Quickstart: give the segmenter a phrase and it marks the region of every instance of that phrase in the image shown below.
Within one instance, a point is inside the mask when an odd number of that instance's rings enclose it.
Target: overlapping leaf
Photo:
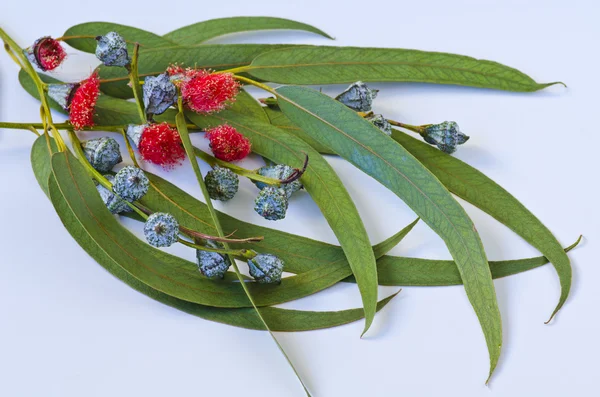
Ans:
[[[76,214],[74,205],[62,192],[53,174],[50,173],[50,155],[43,136],[35,142],[32,151],[32,166],[43,190],[49,190],[52,201],[65,226],[80,245],[105,268],[114,275],[135,289],[156,300],[178,309],[206,319],[246,328],[265,330],[254,310],[250,308],[228,309],[205,306],[178,299],[146,285],[126,271],[106,250],[106,246],[101,244],[94,238],[90,234]],[[267,307],[260,310],[275,331],[300,331],[332,327],[354,321],[362,318],[362,309],[353,309],[334,312],[309,312],[293,310],[288,310]],[[378,310],[384,307],[393,296],[391,296],[378,303]],[[50,177],[43,183],[45,176]],[[85,181],[88,175],[83,175]]]
[[[289,47],[290,45],[256,44],[229,44],[227,45],[205,45],[193,47],[178,47],[149,49],[141,47],[139,58],[139,72],[141,77],[163,73],[170,64],[177,63],[184,66],[211,69],[216,71],[248,65],[255,57],[264,52]],[[103,81],[101,88],[104,93],[118,98],[132,98],[132,91],[127,85],[127,71],[122,68],[100,66],[99,71],[100,77]]]
[[[539,84],[522,72],[499,63],[465,56],[445,53],[403,49],[316,46],[314,47],[290,48],[265,53],[257,57],[247,69],[252,76],[266,81],[289,84],[331,84],[350,83],[360,80],[370,82],[417,82],[460,85],[523,92],[537,91],[555,83]]]
[[[335,172],[322,156],[302,140],[257,119],[232,111],[225,111],[212,116],[206,116],[188,113],[190,120],[201,127],[228,123],[246,136],[252,143],[253,151],[275,162],[300,167],[304,159],[304,155],[308,155],[310,159],[307,171],[302,178],[302,183],[322,212],[342,246],[353,272],[357,279],[365,310],[366,330],[371,323],[374,315],[374,309],[377,298],[377,275],[375,261],[367,233],[351,198]]]
[[[177,44],[166,38],[147,31],[130,26],[107,22],[87,22],[70,27],[63,35],[65,39],[64,41],[72,47],[85,52],[94,53],[97,45],[96,36],[104,35],[109,32],[117,32],[128,42],[128,46],[131,51],[134,42],[138,42],[141,47],[153,48],[168,47],[176,46]]]
[[[468,296],[481,324],[487,343],[490,356],[490,376],[497,364],[502,343],[501,321],[493,283],[483,246],[475,227],[464,210],[438,180],[413,156],[367,121],[344,105],[317,91],[301,87],[285,86],[277,89],[279,105],[288,118],[314,138],[386,186],[410,206],[445,242],[456,263]]]
[[[328,34],[319,29],[307,24],[287,19],[271,17],[254,16],[246,17],[243,16],[239,17],[234,17],[214,19],[200,22],[177,29],[163,36],[164,38],[183,46],[188,46],[200,44],[208,40],[228,34],[243,32],[263,30],[298,30],[311,32],[332,39]]]

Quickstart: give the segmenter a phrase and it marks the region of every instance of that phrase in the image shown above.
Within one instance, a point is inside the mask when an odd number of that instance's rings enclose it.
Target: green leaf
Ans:
[[[257,119],[231,111],[226,111],[210,116],[200,115],[190,112],[186,115],[192,122],[203,128],[220,124],[227,123],[234,127],[252,142],[253,151],[275,162],[300,167],[304,159],[304,153],[310,158],[307,170],[301,179],[304,186],[320,209],[340,242],[353,273],[356,277],[363,301],[366,322],[365,332],[372,322],[377,298],[377,277],[376,264],[366,231],[353,201],[335,172],[322,156],[302,140]]]
[[[378,260],[379,284],[393,286],[446,286],[462,284],[461,276],[454,262],[447,260],[435,260],[416,258],[408,258],[385,256]],[[534,269],[549,263],[546,257],[541,256],[530,258],[489,262],[491,272],[494,279],[505,277],[529,270]],[[581,240],[581,235],[576,242],[563,250],[568,252],[577,246]],[[344,281],[351,281],[350,278]]]
[[[178,299],[154,289],[136,279],[127,272],[93,239],[77,219],[68,202],[61,192],[54,177],[49,171],[51,166],[49,152],[44,156],[41,149],[46,148],[45,137],[41,137],[36,140],[32,153],[32,165],[35,176],[40,181],[47,177],[44,187],[50,185],[51,199],[60,217],[69,232],[82,248],[103,266],[107,270],[116,277],[138,291],[160,302],[193,315],[212,321],[252,329],[265,330],[253,308],[226,309],[201,305]],[[263,316],[270,322],[272,330],[289,332],[328,328],[356,321],[363,318],[363,308],[329,312],[318,312],[290,310],[266,307],[261,309]],[[384,307],[395,295],[395,294],[378,302],[378,310]],[[51,146],[55,148],[55,144],[51,138]]]
[[[392,137],[414,156],[437,177],[448,190],[481,209],[514,231],[551,260],[558,274],[561,285],[561,295],[557,306],[552,314],[553,317],[563,305],[569,294],[572,276],[572,272],[569,259],[556,239],[542,223],[512,195],[481,172],[452,156],[448,155],[433,147],[398,130],[394,130]],[[264,108],[265,113],[269,116],[271,123],[290,132],[306,141],[322,153],[332,154],[332,151],[310,137],[305,132],[295,125],[279,110]],[[380,284],[383,276],[380,266],[379,271]]]
[[[495,62],[453,54],[402,49],[315,46],[313,47],[291,48],[268,52],[257,57],[245,71],[257,78],[270,82],[290,84],[333,84],[350,83],[360,80],[368,82],[418,82],[460,85],[523,92],[536,91],[557,83],[538,84],[532,78],[517,70]]]
[[[287,116],[280,110],[276,110],[265,106],[263,109],[267,115],[271,124],[285,130],[307,142],[311,146],[321,154],[335,154],[332,150],[328,148],[291,122]]]
[[[219,218],[226,232],[235,232],[235,237],[244,238],[255,236],[264,236],[265,240],[254,247],[258,252],[275,253],[286,262],[286,271],[293,273],[304,273],[313,271],[321,266],[333,266],[342,261],[349,268],[341,247],[292,234],[248,223],[219,212]],[[401,240],[415,225],[416,221],[395,235],[373,247],[378,267],[378,281],[380,285],[393,286],[441,286],[462,285],[462,279],[453,260],[434,260],[383,255],[391,247]],[[186,227],[206,233],[214,233],[214,227],[208,223],[210,219],[205,204],[169,182],[151,173],[146,173],[150,181],[150,190],[142,200],[143,204],[158,211],[174,214],[180,223]],[[547,258],[541,256],[531,258],[489,262],[493,279],[513,275],[548,264]],[[581,237],[574,244],[566,248],[565,252],[571,251],[579,242]],[[343,281],[354,281],[351,277]]]
[[[217,71],[248,65],[255,57],[264,52],[289,47],[291,45],[252,44],[229,44],[227,45],[205,45],[194,47],[157,48],[156,49],[140,48],[139,65],[139,72],[141,77],[163,73],[171,64],[176,63],[184,66],[211,69]],[[109,95],[120,98],[132,98],[131,88],[127,86],[128,80],[127,71],[123,68],[100,66],[99,71],[100,78],[104,81],[101,85],[102,91]]]
[[[166,34],[163,37],[179,45],[188,46],[200,44],[208,40],[228,34],[242,32],[264,30],[298,30],[311,32],[325,37],[333,40],[333,38],[319,29],[307,24],[287,19],[271,17],[234,17],[214,19],[201,22],[183,27]]]
[[[63,37],[75,37],[63,40],[72,47],[81,51],[91,53],[95,53],[97,42],[94,37],[113,31],[119,33],[128,43],[129,51],[132,51],[133,43],[138,42],[141,47],[155,48],[164,47],[177,46],[177,44],[166,38],[147,31],[130,26],[107,22],[87,22],[70,27],[63,35]]]
[[[558,274],[562,290],[559,302],[550,319],[560,310],[568,296],[571,287],[572,273],[570,261],[559,243],[549,230],[524,206],[512,195],[492,180],[479,171],[458,159],[442,152],[425,143],[413,138],[402,132],[394,129],[392,137],[414,156],[438,178],[451,192],[481,209],[508,227],[528,242],[552,262]]]
[[[410,206],[445,242],[456,263],[462,278],[467,295],[478,317],[486,339],[490,356],[490,377],[496,365],[500,354],[502,342],[501,320],[492,279],[483,246],[475,227],[465,211],[437,179],[416,159],[394,141],[356,113],[337,101],[312,89],[290,86],[284,86],[276,90],[279,97],[279,106],[289,118],[311,136],[386,186]]]
[[[57,152],[57,147],[55,141],[46,134],[37,138],[32,146],[30,158],[36,179],[44,193],[49,197],[48,179],[51,174],[51,167],[50,158],[53,153]]]

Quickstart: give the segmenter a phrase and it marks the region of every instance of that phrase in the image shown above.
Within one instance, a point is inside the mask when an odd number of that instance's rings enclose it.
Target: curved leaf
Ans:
[[[165,37],[160,36],[150,32],[130,26],[107,22],[87,22],[73,26],[66,30],[63,35],[64,41],[72,47],[81,51],[91,53],[95,53],[97,42],[94,37],[113,31],[119,33],[128,43],[129,50],[132,51],[133,43],[138,42],[141,47],[156,48],[163,47],[176,46],[177,44]]]
[[[475,227],[465,211],[437,179],[416,159],[394,141],[356,113],[337,101],[312,89],[290,86],[277,88],[280,108],[290,119],[312,137],[325,145],[391,190],[410,206],[445,242],[456,263],[462,278],[467,295],[478,317],[486,339],[490,356],[490,377],[496,365],[500,354],[502,342],[501,320],[492,279],[483,246]]]
[[[549,230],[522,204],[512,195],[492,180],[479,171],[458,159],[442,152],[425,143],[413,138],[402,132],[394,129],[392,137],[421,162],[427,168],[453,193],[481,209],[511,229],[538,250],[553,263],[559,278],[562,290],[558,304],[549,320],[558,312],[568,297],[571,285],[572,275],[570,261],[560,244]]]
[[[241,32],[265,30],[298,30],[311,32],[325,37],[333,40],[333,38],[319,29],[307,24],[287,19],[271,17],[249,16],[251,17],[234,17],[214,19],[200,22],[180,28],[164,35],[163,37],[179,45],[188,46],[200,44],[208,40],[228,34]]]
[[[174,62],[185,66],[210,69],[217,71],[248,65],[255,57],[264,52],[289,47],[291,45],[251,44],[229,44],[225,45],[205,45],[194,47],[149,48],[141,48],[139,54],[139,72],[141,77],[163,73]],[[106,94],[120,98],[129,98],[133,96],[131,88],[127,86],[128,80],[127,71],[123,68],[99,66],[99,75],[102,80],[101,89]]]
[[[557,83],[539,84],[522,72],[496,62],[475,59],[471,57],[446,53],[401,49],[313,46],[315,47],[289,48],[265,53],[257,57],[246,70],[254,77],[271,82],[289,84],[333,84],[350,83],[360,80],[370,82],[417,82],[460,85],[511,91],[526,92],[536,91]]]
[[[228,123],[237,129],[252,142],[253,151],[273,161],[299,167],[304,159],[304,154],[308,155],[310,159],[306,173],[302,176],[302,183],[321,210],[339,241],[345,253],[353,273],[357,278],[365,311],[366,331],[373,320],[375,304],[377,299],[377,274],[375,260],[366,231],[354,203],[336,173],[320,154],[303,141],[269,124],[248,116],[230,111],[225,111],[209,116],[188,113],[188,118],[194,123],[203,128],[213,125]]]
[[[89,254],[110,273],[136,290],[157,301],[201,318],[230,325],[251,329],[265,330],[263,325],[253,308],[241,308],[237,309],[219,308],[201,305],[178,299],[154,289],[143,283],[128,273],[109,256],[86,231],[77,220],[57,185],[56,181],[50,171],[50,157],[44,137],[40,137],[34,143],[32,151],[32,167],[37,180],[42,181],[47,178],[42,187],[50,190],[50,197],[68,231],[84,250]],[[332,327],[349,323],[363,318],[363,308],[329,312],[318,312],[293,310],[265,307],[260,310],[264,318],[270,323],[272,330],[285,332],[314,330]],[[377,310],[382,309],[396,294],[382,300],[378,303]],[[51,141],[51,145],[54,149],[56,145]]]

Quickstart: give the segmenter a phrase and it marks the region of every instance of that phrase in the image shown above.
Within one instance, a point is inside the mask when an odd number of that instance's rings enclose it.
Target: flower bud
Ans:
[[[451,154],[456,151],[458,145],[465,143],[470,137],[461,132],[456,122],[450,122],[446,121],[442,123],[429,125],[424,128],[423,138],[426,142],[436,146],[444,152]]]
[[[359,81],[350,85],[345,91],[338,95],[335,99],[352,109],[358,112],[367,112],[371,111],[373,99],[377,97],[378,90],[370,89],[364,82]]]
[[[227,201],[233,198],[238,191],[239,183],[239,178],[234,172],[229,169],[216,165],[212,170],[208,172],[205,178],[205,182],[210,198],[214,200]]]
[[[288,198],[286,192],[282,189],[271,186],[267,186],[260,191],[255,201],[255,205],[254,209],[259,215],[268,220],[280,220],[285,218],[288,205]]]
[[[62,63],[66,56],[66,53],[58,41],[50,37],[43,37],[35,41],[33,45],[24,51],[25,54],[31,63],[37,66],[41,71],[50,71],[55,69]]]
[[[144,225],[144,234],[149,244],[155,247],[168,247],[177,242],[179,234],[179,225],[176,219],[171,215],[167,213],[161,213],[157,212],[149,216]]]
[[[146,113],[158,115],[163,113],[177,101],[177,88],[170,80],[169,76],[166,72],[155,77],[152,76],[146,77],[143,86],[143,101]]]
[[[121,35],[115,32],[110,32],[105,35],[96,37],[97,45],[95,53],[97,58],[106,66],[125,66],[130,64],[130,59],[128,55],[127,46],[126,42]]]
[[[380,114],[376,115],[373,115],[369,117],[365,119],[369,121],[384,133],[389,136],[391,136],[392,132],[392,128],[391,124],[381,115]]]
[[[283,261],[276,256],[271,254],[259,254],[247,261],[250,275],[259,283],[280,283],[284,265]]]
[[[144,129],[149,125],[147,124],[140,125],[136,125],[130,124],[132,125],[128,125],[126,133],[127,135],[133,142],[136,147],[140,147],[139,146]]]
[[[127,201],[132,202],[140,199],[148,192],[149,186],[149,180],[141,169],[133,166],[126,166],[119,171],[115,176],[113,187],[113,191],[121,198]]]
[[[212,252],[201,250],[196,251],[198,270],[199,268],[200,273],[209,278],[223,278],[231,265],[229,258],[225,255],[214,252]],[[212,248],[221,248],[223,247],[211,240],[206,240],[206,246]]]
[[[278,164],[274,166],[264,166],[258,169],[258,174],[265,177],[281,180],[284,180],[290,177],[295,171],[295,169],[287,165],[283,164]],[[302,183],[298,180],[294,180],[294,181],[286,184],[282,184],[280,188],[284,190],[288,199],[290,198],[292,194],[299,190],[303,188]],[[257,181],[253,181],[256,186],[261,190],[270,185],[263,182]]]
[[[78,85],[76,84],[49,84],[47,87],[47,92],[49,97],[59,104],[65,111],[68,111],[74,90]]]
[[[133,211],[125,201],[115,195],[114,193],[107,189],[103,185],[99,184],[96,187],[102,199],[109,211],[113,214],[116,214]],[[114,182],[114,176],[109,174],[104,176],[112,185]]]
[[[84,151],[86,157],[94,169],[102,173],[110,171],[114,166],[122,161],[122,159],[118,142],[112,138],[108,137],[101,137],[82,142],[81,145]]]
[[[251,152],[251,144],[248,139],[233,127],[225,124],[207,130],[205,135],[209,140],[211,149],[216,158],[229,162],[243,159]]]

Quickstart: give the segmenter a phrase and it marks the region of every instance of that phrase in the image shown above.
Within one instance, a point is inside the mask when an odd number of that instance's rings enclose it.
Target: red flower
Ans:
[[[210,141],[210,146],[216,158],[226,161],[231,161],[240,160],[246,157],[251,151],[251,144],[248,139],[234,128],[228,125],[221,125],[206,131],[206,136]]]
[[[181,84],[181,92],[184,104],[193,111],[199,113],[210,113],[223,110],[227,105],[235,100],[235,96],[238,94],[240,86],[231,73],[211,73],[206,70],[202,70],[186,69],[185,77]]]
[[[98,73],[94,72],[89,78],[83,81],[75,88],[70,101],[69,112],[70,121],[75,130],[81,130],[85,127],[94,126],[93,117],[95,107],[99,93],[99,85],[100,85]]]
[[[66,53],[58,41],[50,37],[42,37],[35,42],[29,52],[32,56],[32,59],[37,66],[43,71],[51,71],[58,67],[66,57]]]
[[[180,164],[185,157],[185,151],[182,145],[181,139],[177,130],[171,127],[165,122],[160,124],[151,124],[145,128],[142,133],[138,148],[143,159],[152,163],[168,168],[172,168],[176,165]]]

